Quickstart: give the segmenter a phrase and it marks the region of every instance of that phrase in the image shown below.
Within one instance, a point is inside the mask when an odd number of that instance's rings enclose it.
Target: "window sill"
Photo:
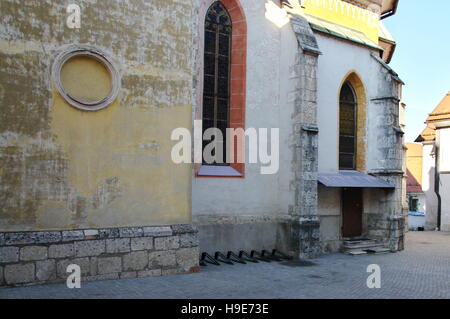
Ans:
[[[243,177],[243,174],[242,174],[235,169],[229,166],[218,166],[202,165],[199,169],[197,173],[197,177]]]

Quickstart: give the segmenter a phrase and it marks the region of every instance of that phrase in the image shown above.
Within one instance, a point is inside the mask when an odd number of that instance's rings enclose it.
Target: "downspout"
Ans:
[[[441,216],[442,202],[440,192],[440,183],[439,162],[439,147],[435,145],[435,181],[434,190],[438,200],[437,215],[437,230],[440,231],[441,229]]]

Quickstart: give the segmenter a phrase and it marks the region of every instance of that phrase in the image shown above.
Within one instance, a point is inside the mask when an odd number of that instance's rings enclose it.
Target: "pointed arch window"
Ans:
[[[227,146],[226,139],[226,128],[229,127],[230,111],[230,83],[231,61],[232,25],[230,16],[223,4],[217,1],[213,3],[207,12],[205,22],[204,72],[203,109],[203,133],[210,128],[216,128],[222,132],[223,139],[216,144],[216,150],[219,148],[223,150],[222,156],[216,157],[217,162],[207,164],[216,165],[226,165]],[[203,141],[203,150],[208,143],[211,141]]]
[[[356,156],[357,138],[356,134],[357,130],[357,101],[355,92],[352,86],[349,82],[345,82],[340,93],[339,136],[339,169],[344,170],[356,170]]]

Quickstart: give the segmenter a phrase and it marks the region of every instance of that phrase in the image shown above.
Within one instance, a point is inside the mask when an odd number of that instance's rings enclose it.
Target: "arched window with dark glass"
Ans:
[[[218,128],[222,133],[223,141],[217,145],[223,148],[223,161],[225,164],[226,154],[226,129],[229,125],[230,83],[232,25],[229,14],[224,6],[218,1],[213,3],[207,12],[205,22],[204,70],[203,110],[203,116],[202,120],[203,126],[203,132],[209,128]],[[203,149],[207,144],[211,141],[203,141]],[[223,163],[211,163],[215,166]]]
[[[357,141],[356,137],[357,127],[357,99],[353,88],[349,82],[345,82],[340,92],[339,125],[339,169],[344,170],[356,170],[356,153]]]

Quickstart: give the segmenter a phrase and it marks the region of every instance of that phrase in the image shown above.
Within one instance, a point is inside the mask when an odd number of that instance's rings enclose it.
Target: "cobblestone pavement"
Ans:
[[[450,298],[450,233],[424,232],[416,232],[407,234],[407,249],[401,253],[353,257],[342,254],[327,255],[311,261],[315,264],[307,266],[296,264],[270,263],[226,265],[218,266],[211,265],[202,268],[202,272],[196,274],[83,283],[81,289],[68,289],[64,284],[0,289],[0,298],[190,298],[355,298]],[[378,264],[381,268],[381,289],[369,289],[366,285],[368,274],[366,270],[369,264]]]

